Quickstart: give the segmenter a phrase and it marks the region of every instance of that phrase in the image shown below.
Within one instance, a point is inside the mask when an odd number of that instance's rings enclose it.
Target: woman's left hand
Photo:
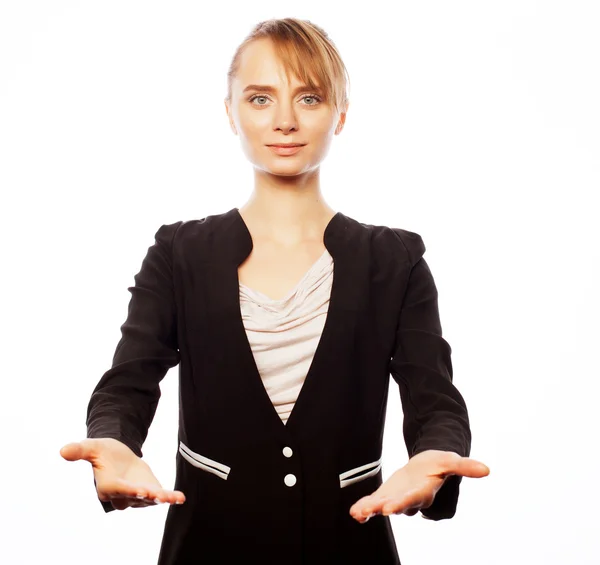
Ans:
[[[429,507],[433,502],[436,494],[442,486],[446,478],[451,475],[459,475],[474,478],[479,478],[487,476],[491,470],[483,463],[450,451],[426,450],[412,457],[406,465],[398,470],[373,493],[358,500],[350,509],[351,516],[361,523],[366,522],[373,515],[405,514],[411,516],[417,513],[420,509]]]

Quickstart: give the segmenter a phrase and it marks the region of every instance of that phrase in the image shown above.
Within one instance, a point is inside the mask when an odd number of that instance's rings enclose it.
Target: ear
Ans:
[[[226,110],[227,115],[229,120],[230,127],[235,135],[237,135],[237,130],[234,123],[227,100],[225,98],[224,102]]]
[[[349,102],[346,102],[345,108],[343,112],[340,113],[340,115],[338,123],[335,131],[335,135],[338,135],[342,130],[344,126],[347,112],[349,106]]]

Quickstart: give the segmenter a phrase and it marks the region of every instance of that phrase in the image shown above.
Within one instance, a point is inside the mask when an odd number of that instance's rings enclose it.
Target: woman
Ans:
[[[92,463],[98,496],[106,511],[170,503],[158,565],[193,563],[400,563],[388,515],[418,513],[436,521],[454,516],[461,477],[484,477],[490,470],[470,457],[471,435],[466,404],[453,384],[449,344],[442,338],[435,283],[423,256],[425,247],[419,234],[396,228],[363,224],[327,206],[321,193],[318,169],[334,136],[342,132],[348,107],[345,88],[346,68],[324,30],[307,21],[290,18],[259,23],[239,48],[232,61],[225,105],[230,124],[254,168],[254,193],[242,208],[204,218],[161,226],[136,278],[127,316],[113,362],[96,387],[88,404],[87,439],[64,446],[60,454],[69,461],[83,459]],[[160,396],[159,383],[169,368],[180,363],[180,419],[174,490],[164,489],[142,458],[142,448]],[[382,482],[381,450],[390,373],[399,386],[404,413],[403,433],[411,460]]]

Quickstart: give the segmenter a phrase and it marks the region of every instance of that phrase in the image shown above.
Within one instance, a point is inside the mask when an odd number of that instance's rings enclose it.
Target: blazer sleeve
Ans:
[[[401,239],[409,258],[410,270],[398,322],[393,354],[390,364],[390,372],[399,387],[404,416],[403,433],[410,458],[419,453],[430,449],[457,452],[460,456],[469,457],[471,448],[471,433],[467,408],[464,399],[453,383],[453,372],[451,360],[451,347],[443,337],[438,306],[438,292],[428,264],[422,256],[426,247],[418,234],[395,228],[396,233]],[[434,520],[452,518],[456,511],[462,475],[449,475],[437,493],[431,506],[420,511],[424,517]]]
[[[131,294],[126,320],[121,327],[121,337],[116,347],[111,368],[104,373],[93,391],[88,405],[86,422],[88,438],[114,438],[128,446],[138,457],[142,457],[142,447],[155,414],[161,393],[159,384],[169,369],[179,363],[180,355],[178,347],[176,315],[172,271],[172,247],[174,235],[182,222],[162,225],[155,234],[155,241],[149,248],[139,271],[134,277],[135,285],[127,288]],[[107,513],[115,509],[110,502],[100,502]]]

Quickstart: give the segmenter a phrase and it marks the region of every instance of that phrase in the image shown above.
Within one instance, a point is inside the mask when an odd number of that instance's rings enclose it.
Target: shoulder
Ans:
[[[425,253],[426,247],[420,234],[401,228],[390,228],[395,235],[404,247],[408,259],[411,264],[412,265],[416,264]]]
[[[199,218],[187,219],[161,225],[156,233],[156,237],[163,243],[167,243],[173,245],[175,242],[179,243],[187,239],[201,237],[205,234],[207,235],[227,222],[227,220],[231,221],[231,212],[223,212],[225,213],[214,214]]]
[[[154,237],[157,243],[164,246],[171,248],[176,234],[180,228],[185,222],[181,220],[171,223],[162,224],[157,230]]]
[[[229,211],[190,219],[182,219],[178,221],[161,225],[157,232],[157,238],[165,247],[176,263],[192,261],[196,263],[209,262],[233,259],[237,260],[241,255],[248,256],[251,241],[235,213],[235,208]]]
[[[424,254],[426,249],[423,239],[419,233],[402,228],[384,225],[376,225],[359,222],[361,228],[368,231],[372,245],[376,252],[384,256],[393,256],[396,258],[400,257],[412,266],[417,263]]]

